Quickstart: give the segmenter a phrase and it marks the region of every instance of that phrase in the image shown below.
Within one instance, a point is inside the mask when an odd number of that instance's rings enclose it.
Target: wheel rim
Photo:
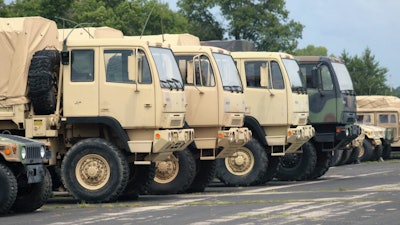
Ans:
[[[296,153],[294,154],[288,154],[281,158],[281,163],[282,167],[287,168],[294,168],[298,166],[300,161],[301,161],[301,155]]]
[[[109,164],[106,159],[99,155],[95,154],[88,154],[83,157],[78,161],[75,172],[77,179],[78,183],[85,188],[91,190],[97,190],[105,186],[110,178],[110,168]]]
[[[155,182],[163,184],[169,183],[174,180],[177,176],[179,172],[179,161],[174,157],[169,160],[161,161],[156,162],[156,170],[154,180]]]
[[[247,174],[253,169],[255,161],[254,156],[250,150],[242,147],[242,148],[237,149],[235,153],[230,157],[225,158],[225,163],[227,170],[231,173],[235,175],[245,175]]]

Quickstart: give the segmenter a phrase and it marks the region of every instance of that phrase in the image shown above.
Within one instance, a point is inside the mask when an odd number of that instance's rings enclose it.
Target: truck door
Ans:
[[[100,97],[99,102],[100,116],[109,116],[118,120],[123,127],[155,127],[155,97],[154,84],[148,60],[144,51],[140,49],[126,49],[102,48],[100,67]]]
[[[95,65],[99,58],[98,53],[95,49],[75,49],[71,51],[71,59],[70,66],[64,66],[63,93],[63,112],[64,116],[80,116],[78,117],[87,116],[98,116],[98,98],[99,100],[98,91],[99,85],[98,69]]]

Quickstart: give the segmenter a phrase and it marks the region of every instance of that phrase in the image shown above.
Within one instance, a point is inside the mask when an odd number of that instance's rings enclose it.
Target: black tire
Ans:
[[[153,180],[150,185],[149,192],[151,194],[163,195],[168,194],[172,194],[183,193],[189,188],[195,177],[196,173],[196,162],[192,154],[189,149],[185,149],[181,151],[177,151],[173,153],[177,160],[178,161],[170,160],[156,162],[156,171],[155,176]]]
[[[280,166],[280,161],[281,161],[280,157],[275,156],[271,156],[269,153],[268,158],[268,166],[267,171],[265,174],[265,175],[261,180],[260,184],[264,184],[270,181],[275,177],[279,170]]]
[[[304,180],[313,170],[315,168],[317,160],[317,154],[314,146],[311,143],[307,142],[302,146],[302,153],[287,154],[281,157],[280,166],[277,173],[275,177],[279,180],[286,181]]]
[[[18,192],[17,197],[11,209],[12,211],[17,212],[32,212],[38,209],[44,205],[51,196],[52,192],[52,183],[51,176],[49,172],[46,167],[43,168],[44,176],[42,181],[38,183],[28,184],[26,176],[22,176],[18,178]],[[24,185],[20,185],[21,182]]]
[[[365,162],[370,160],[371,158],[372,152],[373,150],[371,142],[367,139],[364,139],[362,143],[362,146],[359,147],[359,161],[361,162]]]
[[[344,150],[335,149],[337,150],[332,151],[332,157],[331,166],[337,166],[341,165],[339,163],[342,157],[343,151]]]
[[[151,183],[154,178],[155,172],[155,164],[153,163],[150,165],[135,165],[133,164],[129,165],[130,171],[130,175],[129,180],[123,193],[119,198],[119,200],[134,200],[138,199],[139,195],[148,193],[150,186]]]
[[[258,185],[262,183],[268,168],[268,157],[266,151],[260,144],[256,139],[252,138],[246,145],[237,149],[233,156],[222,159],[217,159],[216,161],[217,171],[216,175],[225,185],[230,186],[251,186]]]
[[[318,178],[323,176],[329,169],[331,164],[332,156],[332,152],[330,151],[323,151],[317,150],[317,161],[314,170],[307,176],[306,180],[314,180]]]
[[[216,175],[216,161],[214,160],[203,160],[197,159],[197,164],[196,162],[197,168],[197,172],[195,177],[189,188],[188,188],[186,192],[188,193],[199,192],[204,192],[206,187],[210,184],[215,177]]]
[[[349,160],[348,158],[347,164],[359,163],[358,159],[359,153],[359,147],[355,147],[357,148],[353,148],[350,155]]]
[[[66,153],[62,163],[61,171],[63,184],[68,191],[77,199],[83,201],[92,203],[109,202],[115,201],[125,189],[129,178],[129,169],[126,157],[115,145],[106,140],[98,138],[90,138],[81,141],[71,147]]]
[[[349,149],[340,150],[342,151],[342,153],[341,157],[337,165],[339,166],[342,165],[346,164],[350,157],[352,150]]]
[[[391,155],[392,149],[391,145],[388,141],[384,141],[383,144],[382,158],[385,160],[391,159]]]
[[[56,102],[58,79],[60,58],[57,50],[42,50],[35,53],[31,60],[28,75],[28,85],[29,89],[28,96],[30,97],[33,107],[35,113],[44,115],[53,113],[56,108]]]
[[[373,149],[372,154],[370,160],[373,161],[377,161],[381,158],[383,150],[383,146],[382,145],[378,145]]]
[[[52,184],[52,190],[54,191],[58,191],[61,186],[62,188],[61,173],[61,168],[56,165],[51,165],[53,166],[48,166],[47,168],[51,176]]]
[[[0,162],[0,215],[8,213],[13,204],[14,204],[17,194],[18,187],[17,186],[17,181],[14,174],[13,173],[7,166]]]

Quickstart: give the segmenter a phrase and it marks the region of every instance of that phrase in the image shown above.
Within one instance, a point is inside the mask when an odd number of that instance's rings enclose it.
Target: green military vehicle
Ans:
[[[0,135],[0,215],[10,212],[32,212],[44,205],[51,195],[52,188],[52,184],[50,175],[44,164],[48,160],[50,153],[43,143],[22,137],[4,133]]]
[[[243,127],[245,114],[245,97],[242,82],[233,60],[228,51],[215,47],[201,46],[198,37],[188,34],[165,34],[161,35],[150,35],[131,37],[126,38],[154,41],[170,45],[180,69],[184,83],[187,102],[186,125],[194,129],[195,133],[194,141],[185,152],[174,152],[175,157],[169,160],[157,162],[157,168],[155,178],[150,193],[159,194],[166,194],[203,191],[215,176],[215,159],[236,157],[236,149],[247,145],[248,141],[252,142],[249,128]]]
[[[355,124],[356,120],[356,97],[351,78],[344,63],[340,59],[321,56],[301,56],[297,58],[303,76],[306,82],[309,99],[309,123],[315,128],[316,134],[308,143],[312,148],[316,157],[308,157],[302,154],[284,156],[278,173],[277,178],[281,180],[294,180],[315,179],[322,176],[328,171],[331,164],[332,156],[332,152],[338,149],[346,149],[351,142],[361,134],[361,130],[359,126]],[[305,177],[299,177],[295,175],[296,171],[309,164],[315,164],[314,169]]]
[[[21,18],[0,18],[0,40],[7,44],[0,53],[1,60],[0,88],[0,130],[8,130],[13,134],[49,142],[53,155],[47,164],[61,168],[62,181],[67,190],[77,199],[88,202],[106,202],[113,201],[123,196],[135,197],[149,185],[154,176],[154,162],[167,159],[175,151],[183,151],[194,139],[194,129],[184,129],[186,99],[179,69],[171,50],[164,45],[157,45],[141,41],[126,40],[122,38],[91,38],[87,39],[63,37],[60,45],[56,22],[40,17],[23,17]]]

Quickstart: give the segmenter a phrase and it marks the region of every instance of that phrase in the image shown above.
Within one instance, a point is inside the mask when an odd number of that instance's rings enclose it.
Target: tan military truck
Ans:
[[[154,178],[154,169],[153,162],[166,159],[175,151],[183,151],[193,140],[193,129],[183,129],[186,109],[186,99],[179,70],[171,50],[162,45],[156,46],[145,42],[126,40],[120,38],[106,39],[68,40],[68,34],[59,48],[58,29],[54,22],[40,17],[27,17],[23,18],[0,18],[0,41],[7,44],[0,53],[2,71],[0,73],[0,128],[22,136],[50,142],[53,157],[49,162],[50,166],[56,164],[61,165],[61,177],[66,188],[77,199],[89,202],[99,202],[112,201],[123,195],[137,195]],[[174,79],[177,85],[173,86],[166,81]]]
[[[186,124],[195,130],[195,136],[193,144],[188,148],[186,156],[181,152],[173,153],[176,157],[169,160],[158,162],[154,182],[151,187],[152,193],[161,194],[167,194],[185,192],[202,191],[215,176],[215,159],[235,157],[241,157],[236,154],[236,149],[252,144],[256,140],[251,140],[251,133],[248,128],[243,127],[245,112],[245,99],[241,79],[229,52],[220,48],[215,47],[201,46],[199,38],[189,34],[165,34],[161,35],[154,35],[131,37],[126,37],[158,42],[170,45],[180,69],[184,82],[187,104]],[[247,178],[253,180],[258,175]],[[175,85],[175,81],[170,82]]]
[[[314,136],[314,129],[311,125],[307,125],[308,111],[308,96],[299,73],[299,68],[293,56],[285,53],[269,52],[232,52],[232,55],[235,60],[243,81],[246,100],[247,114],[245,120],[245,126],[251,130],[261,149],[267,152],[269,159],[269,164],[266,177],[263,182],[271,180],[277,171],[279,164],[280,156],[289,155],[296,152],[302,152],[306,155],[309,154],[309,145],[305,143]],[[229,158],[219,161],[218,174],[218,178],[227,183],[233,183],[231,177],[241,177],[244,171],[259,170],[254,162],[257,156],[253,149],[246,149],[242,148],[237,150],[237,154],[241,155],[246,165],[237,159]],[[294,176],[300,177],[305,176],[310,172],[315,164],[313,157],[304,158],[309,160],[309,162],[304,162]]]
[[[46,147],[42,142],[32,140],[24,137],[4,133],[0,135],[0,215],[10,212],[32,212],[44,205],[50,197],[52,188],[51,176],[44,165],[45,161],[49,159],[50,153]]]
[[[357,104],[357,118],[358,122],[364,124],[368,124],[380,127],[385,128],[385,139],[383,142],[382,159],[389,159],[391,154],[392,148],[396,148],[400,147],[399,121],[400,99],[395,96],[384,96],[374,95],[372,96],[356,96]],[[368,155],[370,151],[370,148],[366,148],[366,155]]]

